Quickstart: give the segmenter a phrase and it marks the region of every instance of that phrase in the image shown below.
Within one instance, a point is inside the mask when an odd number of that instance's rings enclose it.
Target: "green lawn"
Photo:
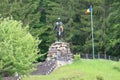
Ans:
[[[21,80],[120,80],[120,62],[117,62],[105,60],[86,60],[80,59],[82,60],[78,59],[80,60],[75,60],[74,63],[69,65],[63,66],[59,68],[58,68],[53,72],[49,75],[31,76],[27,77]]]

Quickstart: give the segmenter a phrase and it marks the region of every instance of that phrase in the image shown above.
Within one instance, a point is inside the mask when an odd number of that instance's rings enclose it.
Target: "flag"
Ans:
[[[92,6],[90,6],[85,12],[85,14],[88,14],[92,12]]]

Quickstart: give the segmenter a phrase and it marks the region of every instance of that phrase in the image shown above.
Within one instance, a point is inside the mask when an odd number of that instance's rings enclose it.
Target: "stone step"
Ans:
[[[33,75],[45,75],[50,73],[54,70],[56,66],[55,61],[46,61],[41,64],[37,66],[37,70],[31,73]]]

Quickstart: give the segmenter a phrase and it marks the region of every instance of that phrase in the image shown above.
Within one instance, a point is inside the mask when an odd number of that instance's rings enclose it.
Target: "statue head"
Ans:
[[[60,21],[61,20],[59,16],[57,20],[58,21]]]

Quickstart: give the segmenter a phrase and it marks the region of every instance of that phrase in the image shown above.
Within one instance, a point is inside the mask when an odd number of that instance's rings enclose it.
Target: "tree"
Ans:
[[[113,3],[111,0],[111,4],[109,10],[110,13],[107,18],[107,24],[109,27],[108,32],[107,30],[108,35],[107,40],[108,38],[107,45],[107,52],[112,55],[120,57],[119,53],[120,55],[120,22],[119,24],[120,17],[120,13],[119,15],[120,11],[119,8],[120,8],[119,4],[120,6],[119,0],[113,0]]]
[[[100,43],[102,43],[101,36],[103,37],[101,33],[101,31],[103,31],[102,25],[104,21],[103,20],[104,18],[103,17],[104,7],[103,9],[104,1],[105,0],[96,0],[98,1],[92,0],[87,0],[83,1],[79,1],[83,4],[87,4],[85,5],[81,5],[83,6],[79,8],[81,8],[81,13],[80,17],[81,16],[80,20],[81,24],[81,28],[80,29],[82,34],[83,35],[79,37],[83,37],[82,44],[83,42],[83,46],[82,50],[83,48],[82,52],[87,53],[89,53],[89,55],[92,51],[92,39],[91,35],[92,37],[91,30],[91,18],[90,20],[91,15],[89,14],[86,15],[85,13],[85,9],[89,8],[90,6],[91,5],[92,5],[93,11],[93,20],[94,34],[94,39],[95,53],[99,53],[100,51],[102,54],[101,47],[104,45]],[[106,27],[104,26],[103,26],[104,28]]]
[[[57,18],[60,17],[62,20],[64,29],[63,36],[63,41],[69,42],[72,46],[71,46],[73,53],[80,53],[78,52],[86,53],[90,53],[92,52],[91,41],[91,31],[90,18],[90,14],[86,15],[84,13],[87,8],[92,4],[93,8],[93,12],[94,30],[94,35],[95,49],[95,53],[108,54],[116,54],[119,48],[119,43],[117,43],[119,40],[119,27],[115,28],[115,24],[117,26],[119,26],[119,24],[117,20],[119,20],[119,11],[116,6],[120,7],[119,6],[119,0],[73,0],[5,0],[1,0],[0,7],[0,11],[1,15],[5,17],[8,16],[14,16],[12,17],[16,20],[22,20],[23,24],[25,25],[29,24],[30,26],[30,30],[29,28],[30,33],[34,36],[39,37],[40,40],[42,40],[41,44],[39,46],[40,50],[41,48],[41,53],[47,53],[49,47],[56,39],[57,41],[55,33],[53,30]],[[114,43],[114,49],[116,49],[115,52],[112,52],[113,50],[109,48],[113,48],[113,41]],[[112,30],[115,36],[114,37],[110,37],[112,36],[111,32]],[[111,26],[113,27],[108,27]],[[116,32],[117,30],[117,34]]]
[[[14,72],[18,72],[20,74],[29,74],[33,69],[33,62],[35,62],[37,57],[38,50],[38,46],[39,40],[35,38],[28,32],[28,28],[30,27],[26,26],[23,26],[22,22],[7,18],[0,18],[0,75],[7,76],[13,74]]]

